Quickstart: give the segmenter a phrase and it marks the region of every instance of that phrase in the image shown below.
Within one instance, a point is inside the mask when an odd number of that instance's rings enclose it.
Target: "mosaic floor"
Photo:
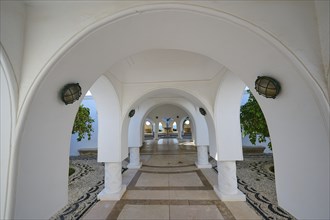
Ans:
[[[71,159],[69,164],[77,170],[69,179],[69,204],[50,219],[91,219],[97,215],[99,219],[228,219],[242,219],[249,215],[251,219],[295,219],[289,213],[277,206],[274,179],[274,174],[268,170],[273,163],[271,155],[245,156],[244,161],[237,163],[238,188],[247,195],[247,201],[244,205],[231,202],[221,202],[215,195],[212,186],[217,177],[216,162],[210,158],[210,162],[214,165],[212,169],[197,169],[194,165],[196,158],[196,148],[188,143],[174,143],[171,148],[170,142],[159,142],[156,149],[153,142],[148,142],[141,150],[141,160],[144,166],[139,170],[129,170],[123,169],[123,183],[128,185],[127,191],[119,202],[99,202],[96,197],[103,188],[103,181],[104,169],[103,164],[96,162],[96,158],[86,158],[76,157]],[[123,168],[127,165],[127,161],[123,161]]]
[[[237,173],[238,187],[246,196],[246,200],[249,205],[261,216],[265,219],[295,219],[291,214],[287,212],[278,205],[277,201],[275,183],[275,174],[270,171],[270,167],[274,166],[273,161],[272,155],[263,154],[265,155],[244,155],[244,161],[237,161]],[[217,167],[213,165],[213,169],[217,172]],[[211,164],[216,164],[216,162],[212,160]]]

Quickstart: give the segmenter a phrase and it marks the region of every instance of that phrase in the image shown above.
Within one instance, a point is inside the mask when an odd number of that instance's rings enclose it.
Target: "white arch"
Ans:
[[[242,96],[242,92],[245,88],[245,84],[235,75],[232,73],[227,72],[222,78],[219,88],[215,103],[215,116],[214,116],[216,132],[217,148],[218,152],[217,159],[221,161],[228,161],[243,160],[242,147],[241,133],[240,120],[240,107]]]
[[[0,88],[1,100],[0,107],[1,135],[0,142],[1,140],[0,157],[0,171],[1,175],[0,194],[0,219],[8,219],[11,214],[10,205],[13,201],[10,195],[13,191],[12,183],[15,177],[9,175],[14,172],[15,172],[16,168],[15,157],[16,159],[17,153],[14,141],[15,141],[14,137],[16,125],[16,118],[18,94],[18,88],[17,81],[15,77],[14,71],[7,55],[2,45],[0,43]]]
[[[38,152],[43,155],[50,153],[56,158],[65,161],[69,160],[64,146],[68,144],[70,130],[78,104],[64,107],[56,95],[62,86],[73,79],[79,79],[85,92],[99,76],[105,72],[110,65],[125,57],[140,51],[156,48],[175,48],[203,54],[223,64],[236,74],[252,89],[256,76],[265,72],[277,78],[282,84],[282,94],[276,100],[257,99],[265,114],[272,136],[273,146],[280,146],[273,152],[281,157],[281,163],[277,163],[277,185],[279,204],[299,218],[326,218],[330,216],[326,211],[329,204],[329,144],[328,140],[329,128],[329,104],[323,91],[302,63],[293,54],[271,35],[247,22],[225,13],[195,6],[172,4],[164,5],[160,4],[130,9],[108,18],[86,29],[64,46],[43,69],[26,97],[19,116],[18,147],[21,156],[15,159],[20,162],[18,170],[18,180],[15,185],[17,202],[15,208],[15,217],[29,217],[47,218],[66,203],[66,193],[50,192],[45,186],[55,184],[60,191],[66,192],[67,177],[64,176],[68,163],[64,163],[57,167],[58,175],[34,184],[38,177],[37,173],[43,172],[46,167],[39,167],[36,165],[47,162],[51,169],[57,161],[38,158],[30,152]],[[39,200],[32,204],[26,201],[37,192],[41,192]],[[301,168],[310,175],[307,181],[300,181],[305,176],[295,172]],[[34,211],[48,200],[52,198],[47,207],[38,213]],[[298,154],[296,163],[292,164],[289,155]],[[316,193],[309,190],[310,184],[319,189]],[[54,122],[54,118],[62,119]],[[306,165],[305,161],[313,161]],[[297,178],[288,179],[292,175]],[[285,123],[286,131],[282,130]],[[44,103],[48,103],[45,110]],[[310,148],[317,145],[317,149]],[[232,53],[236,56],[227,56]],[[97,53],[98,59],[94,58]]]
[[[138,110],[134,116],[134,117],[130,119],[129,126],[128,136],[129,140],[129,147],[138,147],[142,146],[142,141],[143,141],[141,133],[142,127],[146,117],[151,110],[159,106],[167,104],[171,104],[177,106],[187,112],[190,117],[195,123],[193,123],[194,128],[196,132],[196,138],[195,143],[198,145],[209,145],[208,132],[208,128],[205,120],[199,116],[199,112],[196,112],[196,108],[193,104],[186,100],[181,98],[177,98],[173,99],[149,99],[141,103]],[[199,126],[194,126],[197,122]],[[126,135],[124,131],[122,135]]]
[[[98,111],[98,127],[99,125],[98,134],[98,162],[121,162],[121,133],[119,128],[121,128],[121,112],[120,105],[117,94],[110,81],[105,76],[101,76],[93,85],[90,89],[93,95]]]

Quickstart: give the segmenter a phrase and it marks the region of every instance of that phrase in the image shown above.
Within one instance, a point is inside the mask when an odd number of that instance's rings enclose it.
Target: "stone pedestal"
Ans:
[[[236,167],[236,161],[219,161],[217,162],[218,170],[218,185],[213,187],[215,188],[214,189],[219,198],[223,201],[245,201],[246,197],[242,192],[238,190],[237,186]]]
[[[200,145],[202,146],[197,146],[197,161],[195,163],[197,167],[201,169],[202,168],[212,168],[212,165],[209,163],[208,158],[209,158],[208,151],[208,147],[204,145]]]
[[[127,166],[127,168],[132,169],[140,169],[142,165],[142,163],[140,161],[139,147],[131,147],[129,148],[130,150],[130,162]]]
[[[122,185],[122,175],[121,170],[122,172],[122,163],[120,162],[106,162],[104,168],[105,172],[104,183],[104,189],[98,194],[97,198],[100,200],[120,200],[123,194],[125,193],[126,189],[126,185]]]

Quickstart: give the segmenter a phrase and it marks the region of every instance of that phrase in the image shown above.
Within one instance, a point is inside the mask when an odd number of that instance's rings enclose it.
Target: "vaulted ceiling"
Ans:
[[[109,72],[116,78],[123,83],[148,83],[163,82],[186,81],[199,81],[212,80],[219,71],[224,68],[224,66],[206,56],[190,52],[172,49],[155,49],[138,53],[130,56],[120,61],[111,67]]]

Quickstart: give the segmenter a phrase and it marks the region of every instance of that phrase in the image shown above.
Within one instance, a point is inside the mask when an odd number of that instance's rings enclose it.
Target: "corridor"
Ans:
[[[262,219],[244,202],[223,202],[219,200],[213,189],[213,185],[217,184],[217,173],[212,169],[198,169],[195,164],[197,158],[196,147],[188,141],[178,143],[177,139],[161,139],[157,141],[146,141],[144,145],[140,150],[142,164],[142,168],[138,170],[128,170],[123,173],[123,184],[127,184],[127,190],[120,201],[99,201],[84,217],[84,219]]]

